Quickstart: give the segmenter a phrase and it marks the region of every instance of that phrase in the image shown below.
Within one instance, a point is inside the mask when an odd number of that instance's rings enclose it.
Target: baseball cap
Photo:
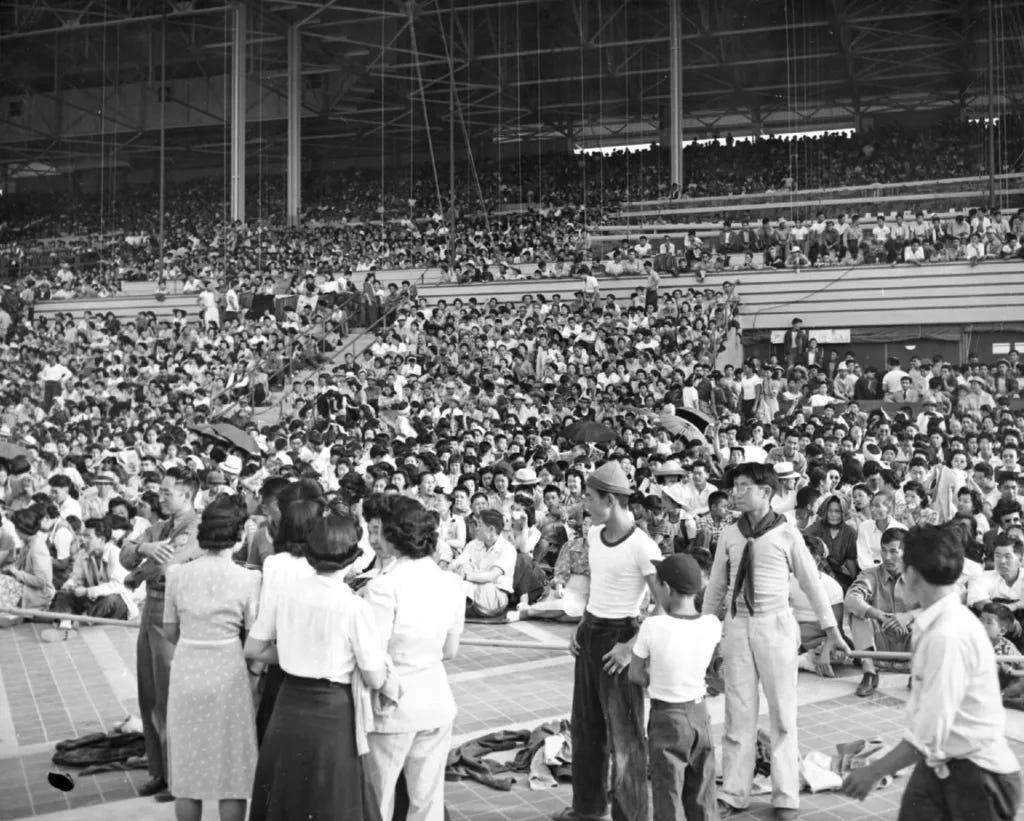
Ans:
[[[686,554],[674,554],[662,560],[654,563],[658,579],[669,586],[672,590],[683,595],[695,595],[701,591],[703,584],[702,574],[699,566],[694,558]]]

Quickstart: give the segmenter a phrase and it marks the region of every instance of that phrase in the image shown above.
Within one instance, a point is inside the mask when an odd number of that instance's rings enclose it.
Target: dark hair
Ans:
[[[322,498],[316,499],[301,499],[293,502],[282,508],[281,517],[274,539],[275,553],[287,552],[297,556],[304,556],[307,543],[307,535],[311,525],[323,515],[326,505]]]
[[[200,547],[205,550],[216,551],[232,547],[239,541],[248,515],[245,505],[241,498],[234,495],[223,494],[216,497],[204,510],[199,524],[197,537]]]
[[[109,521],[105,518],[93,517],[85,520],[82,524],[82,528],[91,530],[104,541],[108,541],[111,537],[111,526]]]
[[[390,510],[393,498],[393,494],[381,493],[372,493],[366,497],[363,503],[362,510],[364,520],[368,522],[374,519],[378,519],[382,521],[386,518]]]
[[[949,586],[955,584],[962,575],[964,563],[964,552],[963,541],[959,529],[943,526],[921,525],[907,531],[904,538],[904,567],[908,568],[913,567],[926,583],[937,586]]]
[[[332,573],[345,568],[357,559],[361,553],[359,542],[362,536],[362,529],[358,519],[352,516],[341,516],[332,514],[314,520],[307,529],[305,536],[307,542],[306,555],[308,561],[318,573]]]
[[[983,508],[983,501],[980,493],[975,489],[964,486],[957,493],[958,497],[966,495],[970,497],[972,504],[972,513],[976,515],[982,512]]]
[[[712,507],[722,501],[728,501],[730,497],[726,491],[718,490],[711,493],[708,497],[708,504],[709,508]]]
[[[880,540],[880,544],[887,544],[897,542],[902,546],[905,544],[906,530],[896,527],[890,527],[885,530],[882,535]]]
[[[746,478],[756,485],[769,487],[773,494],[778,493],[779,481],[774,470],[774,466],[752,462],[744,462],[735,467],[732,473],[732,482],[741,477]]]
[[[1010,608],[1003,604],[989,601],[981,608],[980,613],[994,615],[1002,628],[1006,630],[1010,628],[1014,621],[1014,615]]]
[[[285,488],[289,486],[290,480],[282,476],[271,476],[263,481],[259,491],[259,495],[261,502],[266,503],[274,499],[279,499]]]
[[[318,500],[322,502],[324,493],[322,487],[315,479],[302,478],[290,483],[278,493],[278,502],[283,514],[285,508],[291,504],[299,501]]]
[[[149,490],[143,492],[139,498],[140,502],[146,503],[155,514],[161,519],[166,519],[167,515],[163,508],[159,494],[153,491]]]
[[[199,489],[199,482],[195,473],[187,468],[181,467],[172,467],[165,473],[165,478],[171,478],[178,486],[182,487],[188,491],[190,498],[193,500]]]
[[[436,523],[432,515],[415,499],[399,496],[392,499],[389,509],[381,519],[381,538],[387,542],[396,553],[413,559],[417,559],[432,555],[437,546],[437,536]]]
[[[486,509],[480,513],[479,517],[483,525],[490,527],[501,533],[504,529],[504,516],[500,511],[492,509]]]

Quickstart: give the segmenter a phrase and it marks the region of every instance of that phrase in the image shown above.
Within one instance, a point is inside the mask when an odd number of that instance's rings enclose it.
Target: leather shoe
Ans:
[[[874,672],[865,672],[860,683],[854,693],[859,697],[866,697],[871,695],[876,691],[879,681],[878,674]]]
[[[138,788],[138,792],[140,796],[150,796],[167,790],[167,783],[164,778],[152,777]]]
[[[793,821],[799,817],[799,810],[795,808],[790,808],[776,807],[774,810],[775,821]]]
[[[735,817],[745,812],[745,810],[735,807],[725,801],[718,799],[718,813],[720,818],[726,818]]]
[[[167,803],[175,801],[175,797],[169,790],[165,789],[154,796],[155,801],[159,803]]]

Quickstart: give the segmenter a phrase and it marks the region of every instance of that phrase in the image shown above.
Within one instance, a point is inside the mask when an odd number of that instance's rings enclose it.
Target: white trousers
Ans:
[[[400,775],[404,770],[410,803],[407,821],[444,821],[444,773],[451,740],[452,728],[450,724],[443,727],[416,732],[396,733],[368,733],[369,752],[363,759],[365,776],[372,798],[379,807],[382,819],[392,819],[394,811],[396,784]]]
[[[505,612],[509,604],[509,595],[492,582],[479,583],[464,581],[464,592],[466,597],[474,606],[479,613],[484,616],[495,616]]]
[[[797,693],[799,628],[790,608],[772,613],[752,616],[740,614],[726,618],[721,648],[725,689],[725,727],[723,737],[723,781],[720,795],[728,804],[740,809],[748,807],[755,762],[760,684],[768,701],[771,743],[772,804],[776,807],[798,809],[800,785],[797,728]]]

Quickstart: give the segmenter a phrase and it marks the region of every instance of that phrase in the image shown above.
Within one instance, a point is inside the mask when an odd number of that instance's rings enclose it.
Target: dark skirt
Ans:
[[[257,741],[261,747],[274,710],[275,703],[282,684],[285,678],[285,674],[277,664],[271,664],[262,679],[262,692],[256,716]]]
[[[362,767],[356,749],[353,699],[350,686],[294,677],[285,675],[259,754],[254,783],[250,821],[337,821],[379,821],[379,812],[366,797]]]

